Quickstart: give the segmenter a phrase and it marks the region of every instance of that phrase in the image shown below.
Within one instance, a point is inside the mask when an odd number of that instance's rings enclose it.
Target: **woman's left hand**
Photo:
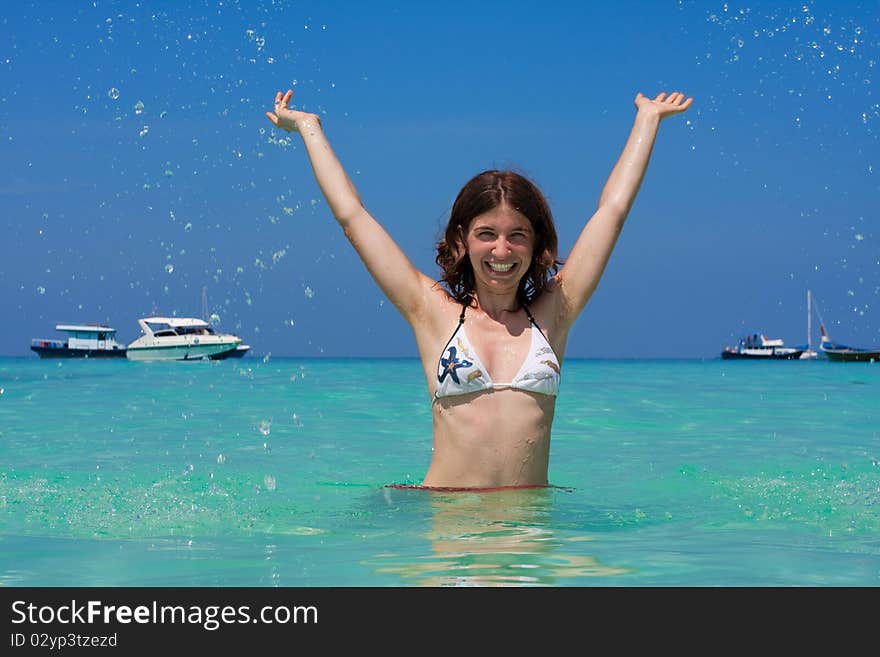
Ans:
[[[649,112],[653,113],[661,119],[683,112],[692,104],[693,98],[689,97],[685,99],[685,95],[679,92],[673,92],[668,95],[664,92],[660,92],[653,100],[638,92],[634,102],[640,112]]]

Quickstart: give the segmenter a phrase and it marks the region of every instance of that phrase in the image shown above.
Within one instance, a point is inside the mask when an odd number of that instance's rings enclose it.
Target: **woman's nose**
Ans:
[[[509,244],[505,238],[499,237],[496,241],[494,245],[491,253],[497,257],[501,257],[505,256],[510,253],[510,248]]]

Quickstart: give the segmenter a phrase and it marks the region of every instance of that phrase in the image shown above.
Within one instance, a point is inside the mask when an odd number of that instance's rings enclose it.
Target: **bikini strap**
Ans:
[[[539,326],[535,320],[530,310],[527,306],[523,304],[522,307],[524,310],[530,322],[536,327],[540,330],[541,330]]]
[[[451,343],[453,339],[463,325],[465,319],[465,315],[466,305],[463,305],[461,313],[459,318],[459,322],[449,339],[447,341],[447,347]],[[444,351],[445,354],[445,348]]]
[[[524,303],[522,306],[529,320],[533,326],[539,330],[539,331],[549,343],[546,335],[534,318],[528,307]]]

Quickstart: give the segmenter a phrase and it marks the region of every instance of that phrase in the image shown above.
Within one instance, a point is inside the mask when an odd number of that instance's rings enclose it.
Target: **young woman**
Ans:
[[[440,282],[417,270],[377,220],[369,214],[323,132],[319,116],[291,109],[292,90],[276,94],[274,110],[265,114],[276,127],[301,135],[317,181],[334,215],[377,284],[413,328],[433,410],[433,455],[423,486],[433,488],[498,488],[548,485],[550,437],[562,362],[570,329],[597,286],[641,184],[662,119],[685,111],[693,101],[680,93],[661,93],[652,99],[637,93],[635,120],[627,142],[604,187],[596,211],[588,221],[563,265],[557,256],[557,238],[550,209],[539,189],[527,179],[510,171],[486,171],[475,176],[459,191],[444,235],[437,246],[437,262],[443,271]]]

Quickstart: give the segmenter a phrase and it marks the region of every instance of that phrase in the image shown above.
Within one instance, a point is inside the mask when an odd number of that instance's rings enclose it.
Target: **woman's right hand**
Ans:
[[[293,93],[290,88],[286,93],[277,92],[274,105],[274,112],[266,112],[266,116],[275,126],[288,132],[302,132],[303,127],[312,122],[320,126],[320,119],[317,115],[288,108]]]

